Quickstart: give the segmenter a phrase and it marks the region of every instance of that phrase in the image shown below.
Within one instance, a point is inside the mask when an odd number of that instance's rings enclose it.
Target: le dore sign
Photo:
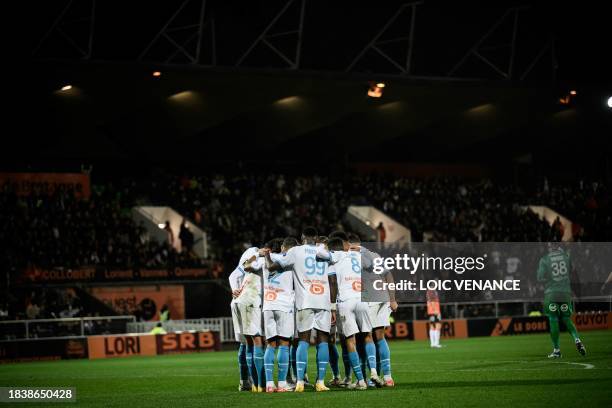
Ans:
[[[181,333],[171,333],[163,335],[152,335],[148,334],[136,335],[96,336],[87,337],[89,355],[89,359],[95,359],[121,357],[142,356],[149,356],[165,354],[200,352],[205,352],[219,350],[220,346],[219,336],[217,332],[185,332]]]
[[[469,319],[450,319],[441,321],[441,337],[448,339],[485,336],[499,336],[544,333],[549,332],[548,320],[544,315],[535,317],[493,318]],[[386,328],[386,338],[393,339],[424,340],[428,339],[429,327],[429,321],[399,321]],[[573,321],[579,331],[612,329],[612,311],[603,313],[574,314]]]
[[[59,191],[72,193],[77,198],[89,198],[91,193],[89,175],[80,173],[12,173],[0,172],[0,187],[4,192],[5,190],[14,191],[18,196],[39,195],[51,195]]]

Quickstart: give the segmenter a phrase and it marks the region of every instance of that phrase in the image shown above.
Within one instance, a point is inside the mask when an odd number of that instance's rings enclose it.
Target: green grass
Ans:
[[[315,393],[310,390],[303,394],[254,394],[237,392],[238,375],[235,352],[225,352],[88,361],[82,360],[27,363],[0,365],[0,386],[72,386],[77,388],[77,405],[106,407],[115,406],[230,407],[234,406],[283,407],[371,407],[378,406],[441,407],[543,407],[612,406],[612,331],[584,332],[582,336],[588,351],[586,359],[577,354],[568,335],[563,333],[562,350],[565,356],[559,361],[549,361],[545,357],[550,350],[550,340],[544,335],[476,338],[447,341],[443,349],[431,350],[425,342],[391,341],[393,375],[397,385],[394,389],[367,390],[363,392],[336,390],[326,393]],[[315,367],[312,347],[309,368]],[[315,378],[314,372],[309,372],[310,378]]]

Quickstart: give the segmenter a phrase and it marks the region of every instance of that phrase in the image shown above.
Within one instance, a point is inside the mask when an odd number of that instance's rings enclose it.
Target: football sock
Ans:
[[[293,376],[293,378],[297,379],[296,355],[297,350],[297,346],[295,346],[291,345],[289,351],[289,357],[290,369]]]
[[[363,341],[358,339],[357,342],[357,347],[356,347],[360,362],[361,367],[364,374],[365,376],[366,370],[366,361],[365,346]]]
[[[338,378],[339,376],[339,356],[337,348],[335,343],[329,343],[329,361],[333,374],[334,378]]]
[[[342,356],[344,367],[345,377],[350,378],[351,376],[351,363],[349,358],[349,354],[345,344],[341,344],[342,350]]]
[[[304,381],[304,374],[306,369],[308,353],[309,343],[305,341],[299,341],[296,353],[296,357],[297,379],[299,381]]]
[[[435,330],[432,328],[430,328],[429,332],[430,342],[430,346],[435,346]]]
[[[550,334],[554,349],[557,350],[559,349],[559,340],[560,334],[559,325],[559,321],[557,316],[549,316],[550,332]]]
[[[278,380],[279,384],[285,384],[287,376],[289,365],[289,346],[278,346]]]
[[[273,346],[268,345],[264,354],[264,366],[265,370],[266,384],[269,385],[273,384],[274,379],[273,378],[274,366],[275,354],[276,348],[272,347]]]
[[[258,384],[258,378],[257,374],[253,360],[253,345],[247,345],[246,350],[246,359],[247,365],[251,378],[253,385],[257,386]]]
[[[358,381],[360,381],[364,379],[363,373],[361,368],[359,356],[357,352],[349,352],[348,355],[352,368],[355,374]]]
[[[247,382],[249,379],[249,369],[247,364],[246,353],[246,349],[247,349],[246,345],[242,344],[240,344],[238,351],[238,360],[240,372],[240,378],[241,382]]]
[[[376,347],[374,343],[372,342],[366,342],[365,345],[365,350],[371,374],[373,375],[377,375],[377,370],[376,366],[377,364],[376,351]]]
[[[265,384],[265,374],[264,365],[263,350],[261,346],[254,346],[253,353],[253,359],[256,371],[258,378],[258,386],[262,388]]]
[[[381,366],[382,373],[386,376],[391,376],[390,350],[387,341],[383,338],[377,342],[378,346],[379,354],[379,358]]]
[[[317,345],[317,357],[316,357],[318,373],[317,377],[317,381],[324,381],[325,379],[326,371],[329,360],[329,346],[327,342],[322,342]]]
[[[375,341],[374,344],[375,344],[377,360],[377,364],[376,369],[377,369],[377,373],[382,373],[381,369],[380,354],[379,348],[378,341]]]

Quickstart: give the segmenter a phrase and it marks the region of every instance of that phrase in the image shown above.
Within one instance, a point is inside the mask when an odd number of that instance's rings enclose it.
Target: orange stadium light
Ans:
[[[368,90],[367,95],[370,97],[375,98],[379,98],[381,97],[383,93],[383,89],[385,88],[385,84],[383,83],[375,83],[377,84],[372,84]]]
[[[68,84],[69,85],[66,85],[62,87],[61,86],[61,91],[67,91],[72,89],[72,85]]]
[[[162,75],[160,71],[153,71],[152,76],[155,77],[160,77]]]
[[[574,96],[577,95],[577,91],[575,90],[571,90],[570,93],[570,95]]]

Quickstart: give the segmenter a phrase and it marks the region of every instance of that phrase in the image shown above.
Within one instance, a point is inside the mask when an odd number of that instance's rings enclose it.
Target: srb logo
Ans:
[[[566,312],[570,309],[569,308],[568,304],[562,304],[560,308],[560,309],[562,312]]]
[[[556,312],[557,310],[557,305],[555,304],[550,304],[549,306],[549,310],[552,312]]]
[[[325,293],[325,289],[324,285],[317,283],[312,283],[309,290],[312,294],[316,295],[320,295]]]

